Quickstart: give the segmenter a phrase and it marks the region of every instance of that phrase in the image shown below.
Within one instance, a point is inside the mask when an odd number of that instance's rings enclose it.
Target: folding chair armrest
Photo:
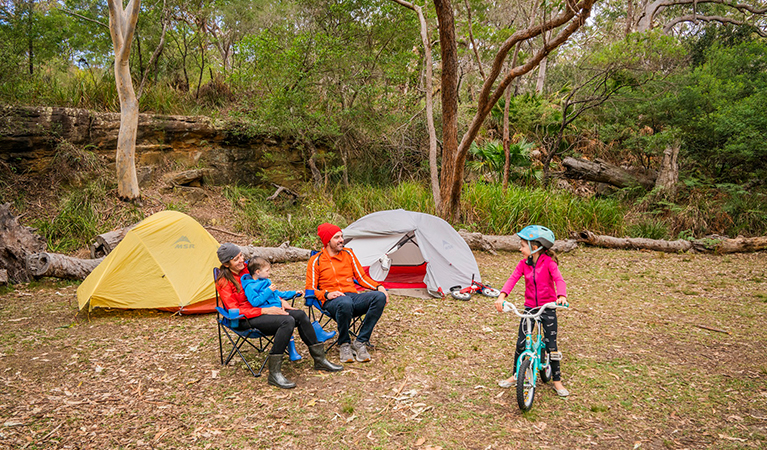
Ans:
[[[321,304],[315,294],[314,290],[305,290],[304,295],[305,301],[305,305],[310,308],[314,306],[315,307],[319,309],[321,309]]]
[[[240,314],[239,309],[233,309],[227,310],[221,307],[216,307],[217,312],[223,317],[229,320],[235,320],[245,318],[245,315]]]

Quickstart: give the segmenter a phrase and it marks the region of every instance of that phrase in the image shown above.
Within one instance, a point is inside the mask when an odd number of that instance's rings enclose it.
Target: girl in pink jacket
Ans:
[[[550,250],[555,240],[553,232],[546,227],[535,225],[527,226],[517,234],[521,239],[520,250],[524,258],[516,267],[504,285],[494,305],[499,312],[503,312],[503,303],[521,277],[525,277],[525,311],[536,308],[550,302],[561,304],[567,304],[566,284],[559,270],[556,255]],[[561,381],[560,362],[561,354],[557,349],[557,318],[555,309],[546,309],[540,317],[544,332],[544,341],[551,356],[551,363],[553,387],[559,396],[565,397],[570,394]],[[515,372],[518,358],[525,348],[525,336],[522,319],[520,323],[513,367]],[[501,387],[506,388],[516,386],[516,372],[512,377],[498,382]]]

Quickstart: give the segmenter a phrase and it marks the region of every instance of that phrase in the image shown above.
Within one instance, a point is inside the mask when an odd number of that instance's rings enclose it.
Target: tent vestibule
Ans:
[[[343,230],[346,245],[353,250],[372,278],[391,289],[424,289],[436,298],[447,292],[455,285],[468,286],[473,278],[481,282],[479,270],[474,256],[469,247],[452,226],[442,219],[432,215],[399,209],[373,213],[359,219]]]

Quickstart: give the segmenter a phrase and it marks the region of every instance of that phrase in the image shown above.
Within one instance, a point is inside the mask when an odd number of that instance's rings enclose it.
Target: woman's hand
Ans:
[[[503,293],[501,293],[494,303],[494,305],[496,309],[499,313],[504,311],[503,310],[503,304],[507,296]]]
[[[268,307],[266,308],[262,308],[262,310],[261,311],[263,315],[288,315],[288,314],[283,308],[279,307]]]

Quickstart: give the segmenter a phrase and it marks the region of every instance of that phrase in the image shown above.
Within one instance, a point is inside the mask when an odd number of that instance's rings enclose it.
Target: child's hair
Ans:
[[[559,263],[558,258],[555,252],[551,249],[542,248],[541,253],[543,253],[550,257],[558,266]],[[543,247],[540,242],[534,240],[532,241],[527,241],[530,242],[535,246],[538,247]]]
[[[252,275],[257,271],[265,268],[271,266],[271,263],[266,259],[262,257],[257,256],[250,259],[248,263],[248,272]]]

